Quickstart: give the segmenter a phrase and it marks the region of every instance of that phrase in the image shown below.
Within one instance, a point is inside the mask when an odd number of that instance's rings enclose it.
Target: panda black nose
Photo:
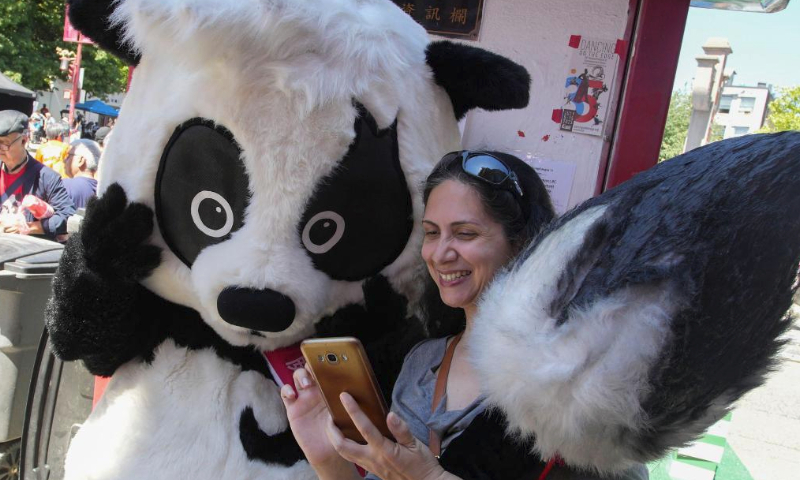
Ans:
[[[289,297],[273,290],[268,289],[258,290],[250,288],[228,287],[220,293],[217,300],[217,308],[220,315],[226,322],[237,326],[260,331],[279,332],[285,330],[292,324],[295,314],[295,305]]]

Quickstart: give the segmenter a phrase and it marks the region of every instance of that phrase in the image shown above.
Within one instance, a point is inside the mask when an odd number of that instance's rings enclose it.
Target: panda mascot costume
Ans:
[[[100,45],[138,67],[101,165],[99,197],[89,208],[80,233],[69,240],[55,279],[46,322],[54,350],[63,360],[82,360],[93,374],[112,377],[102,399],[73,440],[66,461],[66,479],[315,479],[289,429],[278,388],[297,365],[296,343],[308,337],[354,335],[364,343],[384,392],[390,392],[405,353],[428,332],[415,315],[425,274],[420,258],[421,183],[443,153],[460,149],[457,120],[472,108],[499,110],[526,106],[530,81],[526,70],[501,56],[450,42],[429,42],[426,32],[389,0],[69,0],[71,23]],[[447,470],[465,479],[537,478],[552,458],[564,459],[551,478],[582,469],[611,473],[654,458],[702,433],[742,394],[762,381],[778,348],[800,256],[799,133],[721,141],[668,162],[579,207],[551,224],[493,284],[482,300],[475,338],[476,364],[494,408],[479,416],[446,450],[440,461]]]
[[[48,328],[54,349],[63,360],[82,360],[94,375],[113,376],[99,404],[72,442],[65,465],[67,478],[238,478],[298,479],[315,477],[290,433],[279,391],[281,373],[264,357],[312,336],[357,336],[366,347],[384,391],[390,392],[405,354],[424,334],[413,314],[425,272],[420,259],[423,180],[443,154],[461,148],[457,122],[470,108],[501,109],[524,107],[528,102],[529,78],[526,70],[501,56],[448,42],[430,44],[426,31],[388,0],[282,0],[233,2],[226,0],[70,1],[71,22],[89,37],[137,66],[132,84],[102,162],[98,202],[89,208],[81,232],[66,249],[48,310]]]

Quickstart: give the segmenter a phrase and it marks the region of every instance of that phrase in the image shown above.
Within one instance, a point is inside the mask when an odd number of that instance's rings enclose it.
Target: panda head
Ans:
[[[121,184],[130,200],[150,206],[156,214],[156,227],[150,242],[163,248],[162,263],[143,284],[158,295],[198,310],[206,322],[230,343],[270,349],[293,343],[312,333],[316,321],[347,305],[363,301],[362,281],[382,273],[397,291],[412,297],[420,274],[421,186],[427,174],[443,154],[460,148],[457,120],[471,108],[502,109],[527,105],[529,78],[524,68],[492,53],[448,42],[429,43],[426,32],[389,0],[252,0],[234,3],[224,0],[70,0],[71,22],[102,46],[137,64],[134,80],[101,163],[99,194],[111,183]]]

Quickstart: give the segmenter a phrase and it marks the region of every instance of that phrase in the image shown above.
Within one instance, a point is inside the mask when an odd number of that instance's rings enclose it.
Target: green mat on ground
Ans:
[[[749,472],[730,446],[726,445],[722,458],[716,472],[715,480],[754,480]],[[647,465],[650,472],[650,480],[673,480],[668,473],[671,464],[675,456],[675,454]]]

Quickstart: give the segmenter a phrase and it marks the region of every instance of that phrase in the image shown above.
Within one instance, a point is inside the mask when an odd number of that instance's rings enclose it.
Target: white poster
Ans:
[[[558,215],[565,213],[568,209],[569,199],[576,170],[576,164],[568,162],[556,161],[528,156],[526,160],[536,171],[539,176],[542,180],[549,194],[554,207]]]

